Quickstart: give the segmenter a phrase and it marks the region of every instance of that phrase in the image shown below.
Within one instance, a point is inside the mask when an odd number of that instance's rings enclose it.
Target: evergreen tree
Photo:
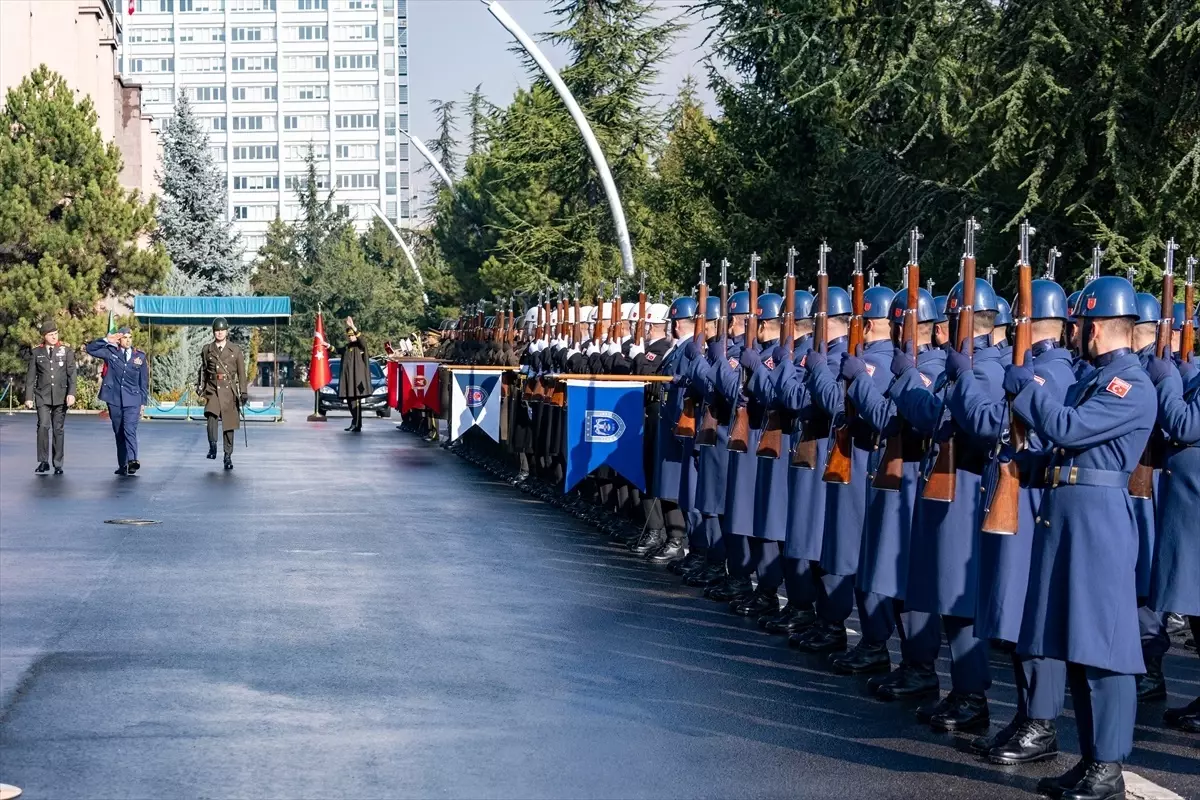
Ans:
[[[457,131],[455,109],[456,105],[455,101],[446,101],[431,99],[430,103],[433,108],[436,126],[438,133],[436,138],[426,144],[428,149],[444,168],[452,180],[456,177],[458,170],[458,158],[457,151],[459,143],[455,137]],[[437,177],[431,165],[426,164],[421,170],[427,174]]]
[[[95,312],[101,298],[151,290],[165,275],[169,261],[161,246],[139,244],[154,231],[154,204],[120,185],[121,156],[115,143],[102,141],[93,104],[87,96],[79,100],[63,78],[42,65],[8,92],[0,116],[0,374],[24,373],[22,346],[37,343],[39,322],[55,316],[64,341],[76,346],[104,332],[106,317]]]
[[[228,215],[227,177],[213,163],[207,136],[193,112],[185,94],[181,94],[176,104],[173,118],[163,137],[163,162],[159,177],[163,192],[159,207],[157,238],[170,254],[173,263],[183,274],[200,281],[198,295],[241,295],[247,290],[250,264],[243,259],[239,238]]]
[[[467,96],[467,115],[469,122],[468,147],[468,156],[473,156],[484,151],[487,146],[487,140],[486,131],[488,118],[495,114],[496,109],[485,97],[482,90],[482,84],[478,84]]]

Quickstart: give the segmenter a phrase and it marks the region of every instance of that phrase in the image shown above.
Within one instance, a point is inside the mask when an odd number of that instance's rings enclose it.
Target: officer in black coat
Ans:
[[[55,475],[61,475],[64,455],[64,425],[66,410],[75,403],[77,369],[73,350],[60,343],[56,324],[52,320],[41,325],[42,344],[32,349],[25,384],[26,407],[37,411],[37,453],[38,465],[35,472],[43,474],[50,470],[50,439],[53,432],[53,466]]]

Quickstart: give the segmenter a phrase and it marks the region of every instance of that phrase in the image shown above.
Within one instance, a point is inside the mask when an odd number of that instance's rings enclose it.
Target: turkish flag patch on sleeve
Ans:
[[[875,366],[870,363],[866,363],[865,366],[866,371],[869,376],[873,376],[875,373]]]
[[[728,363],[731,369],[737,369],[739,365],[738,361],[733,358],[729,358]]]
[[[647,352],[645,355],[647,361],[654,361],[657,357],[655,353],[651,352]]]
[[[932,386],[932,380],[927,376],[923,373],[919,373],[920,378],[924,385],[928,388]]]
[[[1131,384],[1115,376],[1106,387],[1107,391],[1119,397],[1124,398],[1132,388]]]

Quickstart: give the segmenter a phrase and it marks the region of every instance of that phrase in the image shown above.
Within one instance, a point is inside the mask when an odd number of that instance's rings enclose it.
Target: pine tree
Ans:
[[[0,375],[24,372],[20,347],[38,341],[37,324],[52,316],[58,321],[63,341],[77,346],[102,333],[107,319],[95,310],[103,297],[151,290],[165,275],[169,262],[165,252],[157,243],[145,248],[139,243],[154,231],[154,204],[120,185],[121,156],[115,143],[102,141],[93,104],[87,96],[79,100],[63,78],[42,65],[8,92],[0,114]]]
[[[458,172],[458,158],[457,151],[459,144],[455,136],[457,131],[455,110],[456,102],[430,99],[438,135],[426,146],[447,172],[451,179],[455,178]],[[437,176],[432,166],[427,164],[421,170],[427,174]]]
[[[158,213],[159,231],[157,237],[171,255],[172,263],[185,275],[200,281],[198,294],[225,295],[241,294],[247,292],[250,262],[243,260],[239,238],[228,215],[227,177],[213,163],[206,133],[202,130],[185,94],[180,94],[171,124],[164,135],[162,168],[159,175],[163,191]]]
[[[467,115],[469,122],[468,147],[468,156],[473,156],[486,150],[487,146],[487,121],[495,113],[496,109],[486,98],[482,90],[482,84],[478,84],[467,96]]]

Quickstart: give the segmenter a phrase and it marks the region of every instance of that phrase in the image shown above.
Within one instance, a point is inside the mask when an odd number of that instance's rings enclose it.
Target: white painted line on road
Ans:
[[[1126,786],[1126,793],[1128,800],[1185,800],[1181,796],[1144,778],[1136,773],[1125,770],[1123,774]]]

